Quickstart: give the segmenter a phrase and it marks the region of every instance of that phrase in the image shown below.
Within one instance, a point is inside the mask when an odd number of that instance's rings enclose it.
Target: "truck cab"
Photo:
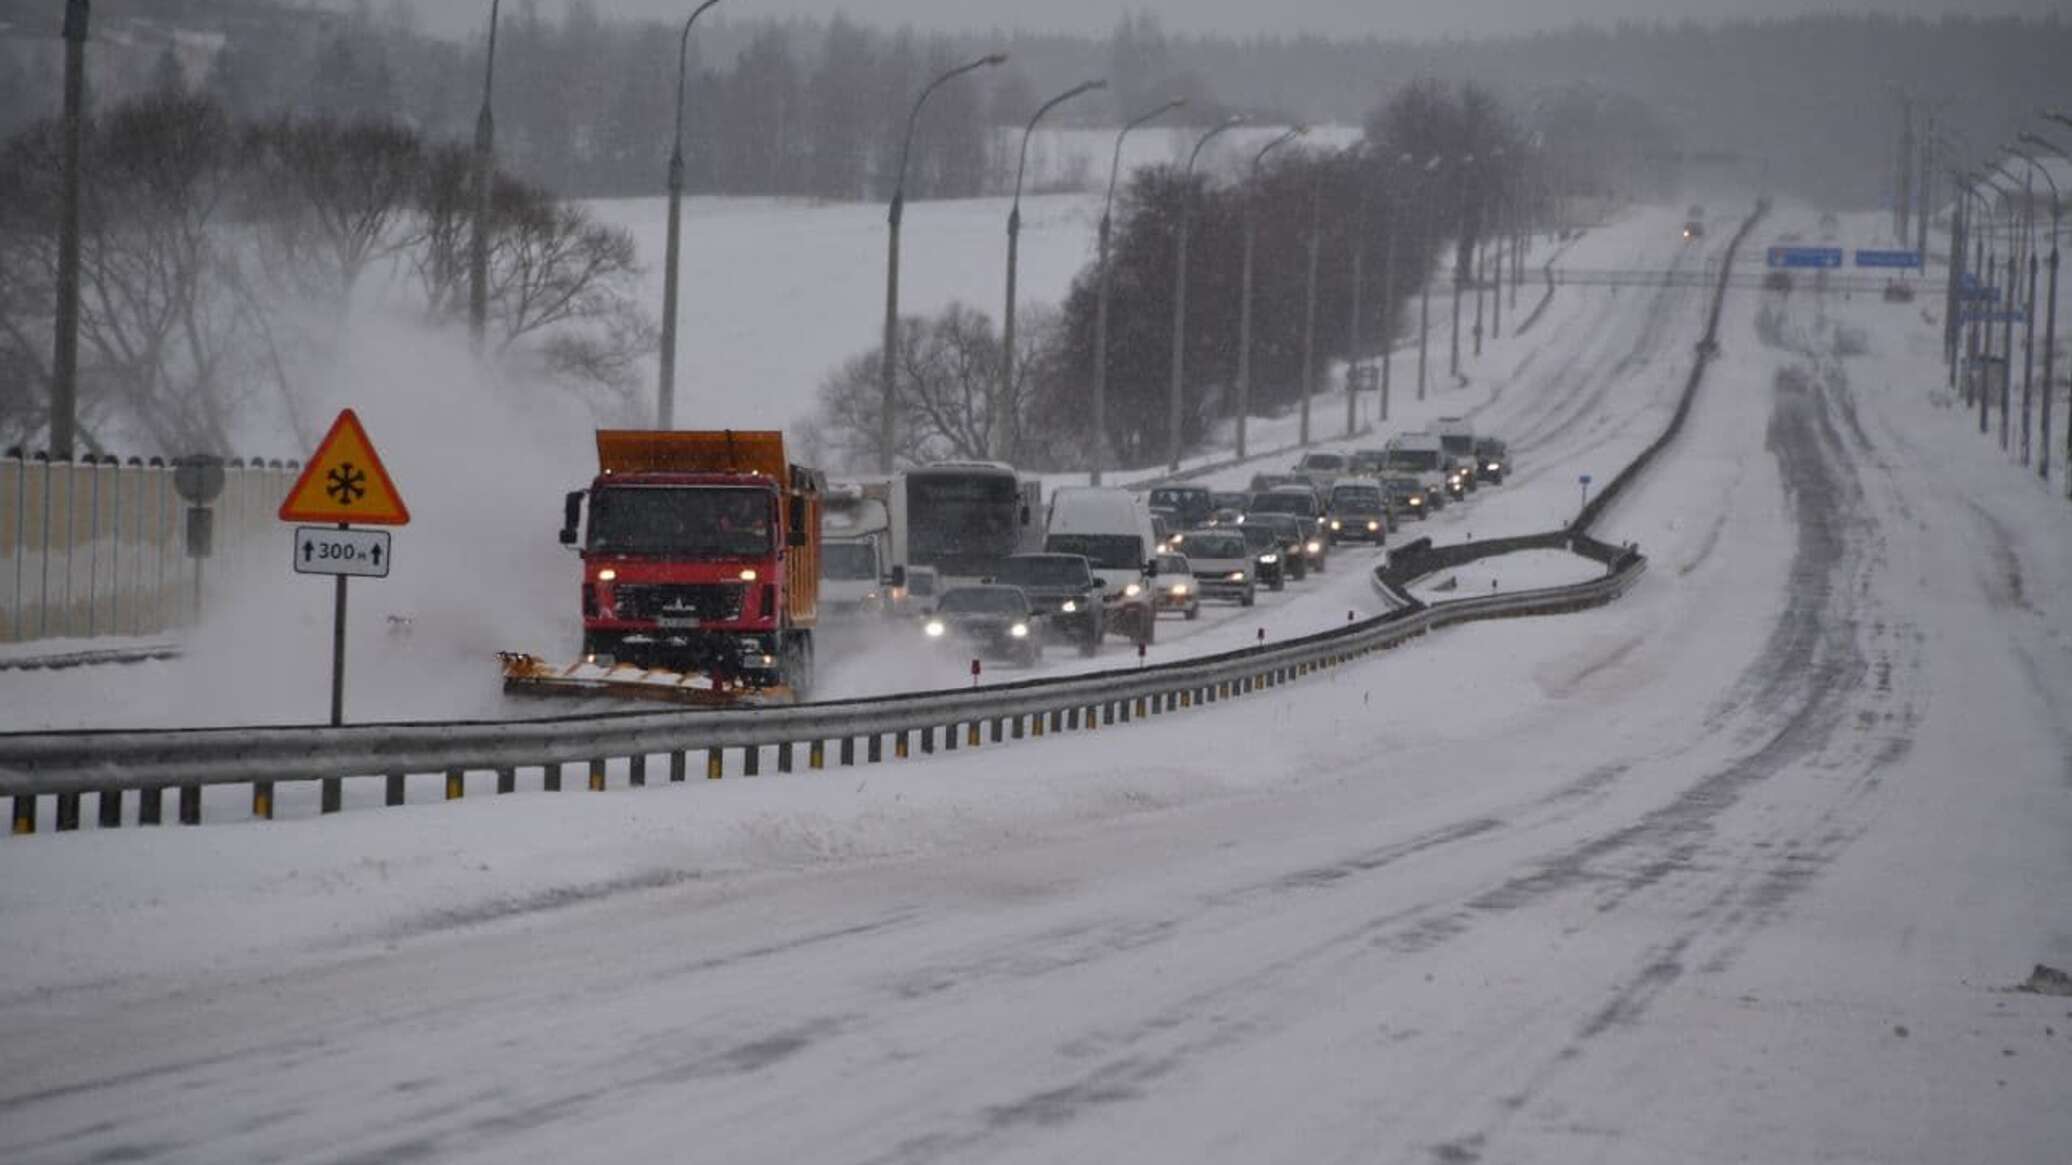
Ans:
[[[584,654],[589,660],[708,675],[716,688],[806,688],[811,680],[812,632],[818,618],[821,474],[787,461],[780,432],[664,432],[605,430],[597,433],[600,471],[588,488],[566,495],[561,543],[578,549],[582,560],[581,603]]]

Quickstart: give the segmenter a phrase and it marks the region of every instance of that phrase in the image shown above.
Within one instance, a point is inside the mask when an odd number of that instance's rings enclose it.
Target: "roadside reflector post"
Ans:
[[[935,750],[935,730],[933,726],[925,726],[919,730],[921,751],[925,754],[933,754]]]
[[[629,784],[633,787],[644,787],[646,783],[647,753],[641,752],[633,754],[629,759]]]
[[[1264,644],[1266,637],[1266,633],[1263,627],[1257,628],[1256,635],[1257,642]]]
[[[385,774],[385,805],[391,807],[404,805],[406,798],[406,775],[399,772]]]
[[[722,749],[715,747],[707,750],[707,756],[706,775],[709,780],[718,780],[723,778],[723,753]]]
[[[825,758],[824,741],[816,739],[809,743],[808,752],[808,769],[816,771],[824,769],[825,765]]]
[[[199,786],[187,785],[179,788],[177,811],[180,825],[201,825],[201,790]]]
[[[543,766],[543,790],[549,792],[560,792],[563,786],[563,762],[551,762]]]
[[[855,737],[846,736],[841,739],[838,751],[838,760],[840,765],[844,767],[853,767],[855,763]]]
[[[875,732],[868,737],[866,753],[866,763],[871,764],[878,764],[883,762],[883,736]]]
[[[78,829],[80,806],[80,795],[76,793],[61,793],[56,799],[57,805],[56,810],[55,829],[59,831],[69,831]]]
[[[910,752],[910,734],[908,730],[901,730],[895,734],[894,759],[908,759]]]
[[[36,798],[32,795],[18,795],[12,799],[12,819],[11,832],[16,835],[34,834],[36,827]]]
[[[500,795],[511,794],[515,792],[515,784],[516,772],[515,767],[499,767],[496,771],[496,792]]]
[[[604,792],[607,786],[607,761],[603,758],[593,758],[589,761],[588,772],[588,787],[591,792]]]
[[[342,780],[334,777],[322,779],[320,790],[320,813],[327,814],[339,812],[342,804]]]
[[[972,721],[967,724],[968,733],[966,742],[968,747],[975,748],[981,746],[981,730],[979,721]]]
[[[686,779],[687,761],[687,754],[683,749],[673,750],[669,755],[669,780],[673,783],[680,783]]]
[[[1148,650],[1148,645],[1141,641],[1136,644],[1136,652],[1140,667],[1147,658]]]
[[[760,775],[760,745],[750,744],[743,749],[744,756],[743,775],[752,777]]]
[[[790,774],[794,771],[793,763],[794,759],[793,752],[793,744],[789,741],[780,743],[778,750],[778,769],[780,773]]]
[[[273,783],[269,781],[254,781],[252,789],[252,815],[258,818],[268,820],[273,817]]]
[[[139,825],[162,825],[164,788],[153,787],[139,790]]]
[[[122,810],[122,794],[120,790],[102,790],[98,796],[98,825],[102,828],[119,828],[121,824]]]

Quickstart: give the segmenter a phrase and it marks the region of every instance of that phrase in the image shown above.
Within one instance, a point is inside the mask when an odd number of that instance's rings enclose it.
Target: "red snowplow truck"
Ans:
[[[600,471],[588,489],[568,493],[560,541],[580,550],[583,566],[580,596],[584,632],[582,662],[557,672],[532,657],[505,657],[506,675],[512,690],[598,692],[700,703],[730,703],[742,698],[803,698],[810,685],[820,569],[822,474],[788,461],[780,431],[648,431],[602,430],[596,434]]]

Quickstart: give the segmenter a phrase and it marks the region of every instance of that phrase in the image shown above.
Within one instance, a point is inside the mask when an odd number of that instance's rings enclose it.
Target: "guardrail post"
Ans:
[[[855,737],[846,736],[841,739],[838,750],[838,763],[844,767],[853,767],[855,763]]]
[[[808,768],[812,771],[824,770],[825,765],[825,757],[824,742],[816,738],[808,745]]]
[[[501,767],[496,770],[496,794],[501,795],[511,794],[515,792],[515,783],[516,771],[514,767]]]
[[[588,790],[595,792],[602,792],[606,790],[607,784],[607,759],[599,757],[590,759],[588,766]]]
[[[723,778],[723,749],[716,747],[707,749],[707,756],[706,775],[709,780],[718,780]]]
[[[1066,713],[1066,730],[1076,731],[1080,728],[1081,710],[1077,705],[1068,709]]]
[[[935,750],[935,730],[933,726],[924,726],[919,732],[920,745],[922,753],[932,755]]]
[[[760,775],[760,752],[761,746],[757,744],[751,744],[743,748],[744,759],[743,772],[745,776],[753,777]]]
[[[1001,742],[1005,734],[1005,722],[1003,718],[995,718],[992,722],[992,741],[997,744]],[[1030,728],[1035,736],[1042,736],[1044,728],[1044,713],[1035,713],[1030,718]]]
[[[120,828],[122,816],[122,791],[117,789],[99,791],[98,796],[97,825],[102,828]]]
[[[163,789],[154,787],[139,790],[139,806],[138,815],[139,825],[157,826],[162,824]]]
[[[1025,738],[1026,724],[1028,720],[1033,718],[1018,714],[1009,718],[1012,739],[1019,740]]]
[[[1115,702],[1114,706],[1122,723],[1129,723],[1131,719],[1131,703],[1127,700],[1120,700]]]
[[[778,771],[783,774],[793,773],[793,744],[788,741],[780,743],[778,747]]]
[[[634,787],[644,787],[646,783],[647,753],[641,752],[635,754],[629,758],[629,786]]]
[[[1180,702],[1180,706],[1184,709],[1192,706],[1192,689],[1183,689],[1179,692]]]
[[[943,727],[943,746],[946,751],[955,751],[958,747],[959,742],[958,723],[953,722]]]
[[[342,797],[341,778],[324,778],[321,783],[320,792],[320,813],[325,814],[340,812]]]
[[[680,783],[686,779],[687,761],[687,753],[680,749],[672,751],[669,755],[669,780],[673,783]]]
[[[560,792],[563,786],[563,773],[565,762],[550,762],[543,766],[542,774],[543,778],[543,789],[547,792]]]
[[[1146,697],[1138,696],[1135,701],[1135,713],[1138,718],[1143,718],[1149,715]]]
[[[273,783],[269,781],[254,781],[252,788],[252,815],[263,820],[272,820],[274,807]]]
[[[35,833],[37,816],[36,798],[31,795],[22,795],[12,798],[12,817],[11,832],[16,835],[26,835]]]
[[[879,764],[883,762],[883,735],[875,732],[869,736],[866,753],[866,760],[868,764]]]
[[[967,747],[972,748],[981,747],[981,735],[980,722],[972,721],[967,724]]]
[[[58,831],[68,831],[75,830],[79,827],[80,795],[76,793],[58,794],[54,828]]]
[[[179,823],[183,825],[197,826],[201,824],[201,790],[199,786],[187,785],[179,787],[177,810]]]
[[[403,806],[406,801],[406,774],[399,772],[385,774],[385,791],[384,802],[387,807]]]
[[[1100,710],[1099,706],[1088,706],[1086,710],[1085,727],[1088,731],[1098,730],[1099,724]]]

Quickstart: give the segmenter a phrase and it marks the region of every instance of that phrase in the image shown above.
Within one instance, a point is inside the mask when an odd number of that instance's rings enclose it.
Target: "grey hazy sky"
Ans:
[[[864,23],[962,30],[1005,28],[1099,34],[1109,31],[1125,9],[1156,13],[1168,31],[1237,34],[1263,32],[1423,38],[1522,33],[1584,21],[1603,25],[1630,19],[1678,21],[1784,17],[1808,14],[1869,12],[1933,17],[1948,13],[2042,16],[2065,11],[2063,0],[1165,0],[1149,3],[1108,0],[725,0],[715,12],[740,21],[766,15],[824,17],[839,10]],[[485,23],[489,0],[375,0],[377,9],[396,3],[416,10],[427,30],[452,33]],[[593,0],[602,12],[678,19],[693,7],[692,0]],[[558,18],[565,0],[537,0],[543,13]],[[509,10],[523,0],[503,0]]]

